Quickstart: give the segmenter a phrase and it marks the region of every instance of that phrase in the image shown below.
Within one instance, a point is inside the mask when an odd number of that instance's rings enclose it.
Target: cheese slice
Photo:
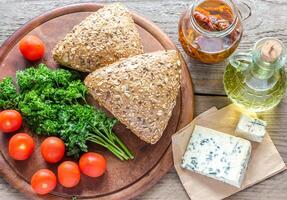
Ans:
[[[244,178],[244,177],[251,153],[251,143],[247,140],[230,135],[219,132],[211,129],[199,126],[195,126],[193,133],[188,145],[182,161],[182,167],[192,171],[209,177],[227,183],[236,187],[240,187]]]
[[[247,116],[248,115],[242,115],[240,119],[235,132],[237,136],[253,141],[258,142],[262,142],[264,138],[266,132],[266,128],[267,124],[265,121]]]

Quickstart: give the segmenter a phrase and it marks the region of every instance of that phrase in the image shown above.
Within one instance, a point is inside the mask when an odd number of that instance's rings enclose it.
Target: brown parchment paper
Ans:
[[[267,133],[262,143],[252,143],[252,153],[241,189],[234,187],[227,184],[181,168],[181,161],[190,138],[195,124],[211,128],[226,133],[234,135],[234,133],[236,126],[243,111],[235,105],[230,105],[220,110],[218,110],[214,107],[203,113],[196,118],[188,125],[172,136],[172,144],[174,164],[176,170],[185,189],[191,200],[218,200],[223,199],[239,191],[251,186],[272,176],[282,171],[286,170],[286,166],[284,162],[273,143],[270,137]]]

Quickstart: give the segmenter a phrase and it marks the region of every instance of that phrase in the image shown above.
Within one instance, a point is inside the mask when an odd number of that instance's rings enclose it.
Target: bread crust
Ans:
[[[176,104],[176,100],[180,87],[180,81],[181,67],[179,55],[174,49],[167,51],[162,51],[144,54],[122,60],[103,68],[98,69],[87,76],[84,82],[92,96],[103,106],[108,110],[120,121],[124,124],[135,134],[141,139],[148,143],[155,144],[161,137],[165,129],[172,114],[173,109]]]
[[[143,48],[138,30],[127,8],[116,2],[115,4],[108,5],[89,16],[78,25],[73,28],[71,32],[66,35],[64,39],[59,42],[52,51],[53,57],[59,64],[84,72],[89,72],[115,62],[122,58],[125,58],[143,53]]]

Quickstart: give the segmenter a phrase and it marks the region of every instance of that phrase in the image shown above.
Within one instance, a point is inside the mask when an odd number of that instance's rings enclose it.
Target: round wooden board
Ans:
[[[132,133],[121,124],[117,125],[114,130],[124,142],[133,152],[136,158],[130,161],[120,161],[107,151],[95,145],[90,145],[90,150],[101,152],[107,158],[108,168],[104,176],[96,179],[89,178],[83,175],[80,183],[76,188],[66,189],[58,185],[54,192],[48,195],[42,196],[35,195],[32,191],[29,182],[31,177],[36,170],[42,168],[49,168],[56,171],[57,165],[49,165],[43,161],[39,153],[34,153],[28,161],[17,162],[10,159],[7,153],[7,143],[10,136],[5,135],[1,135],[0,140],[1,155],[0,156],[0,173],[10,184],[20,191],[26,194],[31,199],[69,199],[73,196],[77,196],[77,198],[120,199],[129,199],[134,197],[149,188],[161,178],[173,165],[171,147],[171,135],[191,121],[194,113],[194,105],[192,84],[188,69],[182,58],[182,74],[181,91],[169,123],[162,137],[158,143],[154,145],[147,144],[140,140]],[[54,68],[58,67],[51,57],[51,50],[59,40],[77,24],[92,12],[98,10],[103,5],[89,3],[72,5],[56,9],[40,16],[30,21],[12,35],[2,46],[0,50],[0,79],[6,76],[15,76],[15,72],[29,66],[35,65],[38,63],[29,63],[20,55],[17,45],[20,39],[26,35],[31,34],[39,36],[46,43],[46,53],[44,58],[40,62],[46,63],[50,67]],[[170,39],[157,26],[140,16],[133,13],[133,17],[141,36],[145,52],[150,52],[167,49],[176,49],[176,47]],[[34,137],[38,147],[43,138]],[[97,104],[90,97],[89,99],[90,103]],[[30,132],[27,127],[23,127],[25,131]],[[39,152],[38,148],[34,152]]]

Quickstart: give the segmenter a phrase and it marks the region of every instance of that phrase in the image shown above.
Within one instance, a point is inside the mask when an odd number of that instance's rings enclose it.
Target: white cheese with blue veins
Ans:
[[[251,143],[247,140],[240,138],[204,127],[199,126],[195,126],[195,127],[183,158],[181,167],[192,171],[223,182],[227,183],[236,187],[240,188],[243,181],[249,160],[251,153]]]
[[[265,121],[247,116],[248,115],[242,115],[240,119],[235,132],[237,137],[238,136],[252,141],[258,142],[262,142],[265,136],[267,123]]]

